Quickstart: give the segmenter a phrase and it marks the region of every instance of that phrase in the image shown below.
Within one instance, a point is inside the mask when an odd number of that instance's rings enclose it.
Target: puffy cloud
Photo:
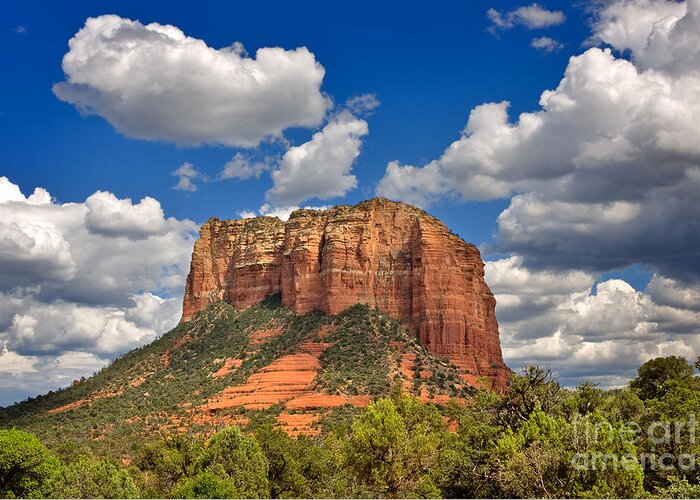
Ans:
[[[334,117],[306,143],[293,147],[286,151],[275,170],[271,172],[274,186],[266,192],[266,198],[273,204],[292,205],[313,197],[323,199],[342,196],[357,186],[357,179],[351,172],[353,163],[359,155],[363,137],[369,132],[367,122],[352,115],[349,111],[345,110]]]
[[[535,38],[531,42],[531,47],[542,51],[546,53],[551,53],[556,52],[560,50],[565,46],[560,42],[550,37],[544,36]]]
[[[297,206],[289,206],[275,207],[268,204],[264,204],[258,211],[259,215],[264,216],[276,217],[284,221],[288,220],[290,214],[301,207]]]
[[[426,207],[441,198],[453,196],[448,185],[444,181],[440,165],[436,160],[421,167],[417,167],[409,165],[403,165],[398,161],[393,161],[388,163],[384,176],[379,182],[376,189],[378,195],[411,203],[421,207]],[[501,196],[505,196],[508,191],[507,187],[503,187],[497,194],[493,191],[497,188],[495,181],[484,187],[489,190],[490,195],[485,198]]]
[[[259,177],[265,172],[269,172],[274,185],[264,194],[270,203],[263,205],[258,212],[264,216],[270,209],[286,219],[291,211],[299,208],[298,204],[310,198],[326,199],[343,195],[357,186],[357,179],[352,173],[352,166],[359,155],[363,137],[368,133],[368,126],[366,121],[357,116],[368,116],[379,104],[375,94],[364,94],[349,99],[338,113],[330,116],[324,127],[313,135],[310,140],[297,146],[289,147],[280,159],[268,156],[261,161],[240,152],[236,153],[217,175],[217,180],[236,179],[245,180]],[[255,217],[256,211],[242,211],[245,216]]]
[[[6,390],[0,390],[0,404],[9,403],[28,394],[45,391],[90,373],[116,355],[149,341],[173,327],[179,319],[183,286],[197,227],[192,221],[165,218],[158,201],[147,197],[136,203],[99,190],[82,203],[53,203],[48,193],[39,188],[27,199],[18,188],[3,176],[0,180],[0,293],[0,342],[4,347],[0,360],[0,386],[7,385]]]
[[[176,326],[182,302],[178,299],[163,299],[150,294],[143,294],[132,298],[134,303],[131,307],[122,308],[109,306],[91,306],[73,303],[58,302],[42,304],[30,299],[24,301],[21,309],[15,313],[10,327],[4,332],[7,342],[17,351],[26,354],[54,354],[69,351],[88,350],[92,353],[109,356],[113,356],[155,339],[158,335]]]
[[[172,175],[178,177],[178,181],[172,189],[193,192],[198,189],[195,181],[198,179],[206,179],[206,177],[200,172],[189,162],[185,162],[172,173]]]
[[[700,269],[698,260],[700,244],[700,210],[694,200],[700,189],[700,175],[696,169],[674,187],[654,188],[637,202],[623,201],[592,203],[558,201],[535,193],[515,196],[509,207],[498,217],[500,245],[510,250],[526,254],[530,263],[537,266],[575,267],[598,270],[620,268],[640,262],[644,263],[669,276],[689,282],[697,281],[700,276]]]
[[[325,71],[306,48],[287,50],[278,47],[257,49],[255,58],[248,57],[240,42],[221,49],[210,48],[204,41],[187,36],[176,26],[153,23],[147,25],[114,15],[87,18],[85,25],[69,42],[69,50],[64,56],[62,66],[67,80],[54,85],[55,96],[78,107],[83,113],[100,115],[126,136],[152,140],[159,139],[187,145],[215,143],[233,146],[253,147],[267,137],[279,137],[284,129],[294,126],[313,127],[321,123],[332,102],[319,90]]]
[[[602,271],[642,263],[668,277],[692,281],[700,279],[700,209],[695,199],[700,189],[700,130],[695,124],[700,113],[700,65],[697,58],[700,43],[693,42],[700,31],[692,28],[700,17],[700,0],[684,3],[641,1],[611,2],[594,26],[597,39],[632,51],[630,60],[615,57],[611,49],[592,48],[570,60],[564,76],[556,89],[542,92],[539,111],[521,114],[515,122],[509,119],[507,102],[484,104],[473,109],[461,137],[449,146],[440,158],[420,167],[391,162],[377,188],[378,194],[426,205],[444,197],[462,200],[483,200],[513,196],[510,206],[499,217],[498,241],[501,251],[522,255],[529,265]]]
[[[132,296],[133,306],[123,309],[125,320],[144,330],[149,330],[156,335],[168,331],[174,327],[181,313],[182,305],[180,298],[176,297],[165,299],[151,293],[147,292]]]
[[[35,188],[33,194],[28,197],[24,196],[18,186],[14,184],[5,176],[0,176],[0,203],[17,202],[35,205],[50,204],[51,200],[50,194],[44,189],[39,187]]]
[[[489,285],[498,298],[498,320],[512,324],[521,320],[528,320],[528,323],[519,324],[520,335],[526,336],[537,335],[539,331],[539,324],[532,325],[532,320],[537,320],[538,314],[548,311],[565,300],[573,294],[587,294],[590,290],[595,281],[594,276],[588,273],[577,271],[567,271],[563,272],[543,270],[535,273],[524,266],[522,257],[515,256],[494,261],[486,262],[486,272]]]
[[[69,351],[57,356],[34,356],[22,355],[11,351],[7,351],[0,355],[0,404],[7,403],[7,404],[24,399],[29,395],[39,394],[64,387],[84,376],[94,373],[109,363],[109,359],[101,358],[90,353],[78,351]],[[2,370],[9,365],[3,364],[4,359],[11,362],[8,370]]]
[[[690,0],[682,2],[663,0],[622,0],[607,6],[600,11],[593,27],[592,41],[606,43],[621,51],[630,51],[636,66],[643,70],[651,69],[670,73],[679,76],[700,69],[700,0]]]
[[[232,159],[226,163],[224,167],[219,174],[219,179],[235,179],[246,180],[252,178],[259,178],[262,173],[270,170],[270,165],[268,161],[262,162],[253,160],[249,157],[239,152],[234,155]]]
[[[567,385],[575,385],[583,379],[590,379],[607,386],[621,385],[634,376],[637,366],[653,357],[677,354],[693,358],[700,348],[700,312],[693,309],[696,292],[669,278],[655,276],[645,292],[638,292],[623,280],[609,280],[595,284],[593,275],[577,271],[548,271],[528,269],[520,256],[486,262],[486,277],[496,296],[504,356],[511,367],[529,364],[550,365]],[[674,297],[664,302],[661,297]]]
[[[681,286],[674,280],[657,275],[654,275],[648,285],[646,290],[656,303],[677,308],[683,308],[698,311],[700,311],[700,290]]]
[[[19,286],[31,286],[37,284],[38,280],[54,281],[64,281],[72,278],[76,270],[69,244],[57,228],[53,221],[30,218],[19,220],[10,217],[1,217],[0,228],[0,291]],[[41,211],[46,206],[51,204],[51,198],[48,192],[41,188],[36,188],[31,196],[25,197],[17,185],[13,184],[8,178],[3,176],[0,180],[0,214],[4,206],[6,211],[20,210],[25,207]]]
[[[622,199],[635,199],[648,190],[651,184],[671,185],[683,178],[693,169],[700,153],[695,129],[689,125],[698,111],[688,99],[700,84],[700,79],[695,74],[679,80],[656,72],[640,72],[628,61],[614,58],[610,51],[593,48],[570,60],[565,76],[556,90],[543,92],[540,102],[543,110],[533,113],[522,113],[516,123],[509,122],[507,102],[480,105],[472,111],[461,138],[449,146],[440,159],[426,165],[426,175],[445,177],[422,187],[416,182],[401,186],[392,176],[390,169],[379,187],[399,192],[414,188],[430,199],[454,192],[466,199],[488,199],[507,196],[516,191],[551,191],[556,196],[585,201],[595,198],[608,199],[620,192]],[[394,163],[389,166],[400,174],[403,166]],[[615,181],[624,180],[625,184],[617,185],[611,181],[611,175]],[[413,179],[416,167],[405,175]],[[663,170],[658,168],[658,161],[665,161]]]
[[[76,265],[72,257],[69,244],[53,223],[40,221],[34,222],[21,221],[0,224],[0,289],[22,285],[34,285],[38,276],[41,280],[52,281],[63,281],[70,280],[75,275]]]
[[[140,239],[155,235],[162,234],[168,229],[168,223],[165,219],[160,203],[156,199],[149,197],[145,197],[138,203],[134,205],[130,199],[118,199],[113,193],[98,191],[86,199],[85,204],[87,211],[85,218],[86,228],[93,233],[113,237],[123,236],[133,239]]]
[[[100,358],[90,353],[75,351],[68,351],[55,359],[54,363],[56,368],[58,368],[62,371],[74,370],[86,373],[92,373],[98,370],[107,364],[108,360]]]
[[[120,200],[110,193],[97,192],[82,203],[70,203],[62,204],[0,203],[0,218],[4,225],[20,227],[24,231],[5,231],[2,247],[14,246],[26,250],[21,254],[0,251],[0,275],[13,276],[18,268],[22,268],[22,279],[3,282],[9,286],[40,286],[37,294],[44,300],[63,300],[97,304],[116,304],[123,306],[130,304],[130,296],[141,291],[149,291],[170,293],[181,288],[187,271],[191,248],[197,227],[192,221],[164,218],[160,205],[155,199],[145,198],[135,205],[129,200]],[[21,259],[25,260],[35,254],[36,265],[22,265]],[[25,252],[30,248],[36,249],[33,254]]]
[[[688,6],[686,2],[663,0],[622,0],[605,4],[596,14],[596,18],[593,24],[593,34],[590,39],[590,43],[607,43],[621,51],[630,51],[633,55],[636,64],[644,69],[670,63],[675,59],[667,53],[665,61],[653,61],[661,52],[675,52],[682,47],[689,48],[687,42],[692,42],[692,37],[683,43],[669,43],[668,38],[671,30],[686,13]],[[674,29],[674,38],[678,37],[682,31],[684,35],[694,35],[686,29],[699,21],[689,16],[678,29]],[[696,42],[700,34],[694,33]],[[699,50],[696,43],[694,52]]]
[[[28,373],[33,373],[38,371],[35,365],[37,364],[38,358],[31,356],[22,356],[14,352],[10,352],[7,348],[5,343],[3,343],[3,347],[0,353],[0,377],[5,374],[14,375],[16,376]]]
[[[637,291],[630,285],[622,280],[609,280],[596,285],[594,294],[573,302],[570,312],[575,319],[565,326],[565,331],[570,334],[579,335],[589,341],[597,339],[609,340],[612,335],[618,339],[633,339],[644,338],[656,331],[657,325],[651,320],[653,303],[647,295]]]
[[[258,215],[255,211],[247,210],[243,210],[239,212],[239,216],[243,219],[256,218]]]
[[[533,29],[544,28],[561,24],[567,19],[562,11],[551,11],[541,7],[538,3],[534,3],[528,6],[523,6],[511,11],[503,12],[492,8],[487,11],[487,16],[492,24],[489,30],[494,31],[497,29],[510,29],[517,25],[521,25],[529,29]]]

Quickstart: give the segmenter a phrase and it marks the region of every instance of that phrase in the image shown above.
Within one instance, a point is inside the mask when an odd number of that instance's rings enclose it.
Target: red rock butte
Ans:
[[[472,384],[481,376],[490,377],[496,387],[504,387],[510,371],[503,362],[495,313],[496,301],[484,279],[484,265],[478,249],[449,230],[440,220],[413,206],[376,197],[353,206],[337,206],[324,211],[303,209],[293,212],[286,223],[275,217],[261,217],[238,220],[209,219],[201,228],[199,238],[195,243],[184,297],[183,320],[187,320],[213,302],[224,300],[237,309],[243,309],[279,292],[283,303],[298,314],[315,310],[335,314],[357,303],[364,303],[400,320],[415,333],[423,346],[450,359]]]

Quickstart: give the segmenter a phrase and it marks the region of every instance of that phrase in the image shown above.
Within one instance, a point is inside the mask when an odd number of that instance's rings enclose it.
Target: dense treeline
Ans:
[[[180,497],[203,498],[254,497],[697,497],[700,493],[700,475],[694,462],[700,446],[695,439],[695,416],[700,414],[700,379],[683,357],[667,357],[649,361],[639,368],[639,376],[625,389],[604,391],[587,382],[572,390],[563,389],[547,370],[532,366],[512,378],[510,392],[500,395],[482,389],[465,403],[456,401],[439,408],[396,390],[361,410],[342,408],[328,416],[322,435],[292,438],[275,426],[272,417],[254,420],[244,429],[228,426],[207,439],[183,433],[151,442],[133,442],[129,460],[100,456],[71,444],[70,438],[47,449],[34,435],[20,430],[0,430],[0,497]]]

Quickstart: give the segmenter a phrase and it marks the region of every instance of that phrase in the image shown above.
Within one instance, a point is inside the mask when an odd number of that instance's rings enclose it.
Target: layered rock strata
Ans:
[[[503,362],[495,313],[496,300],[484,280],[484,265],[478,249],[450,231],[442,222],[418,208],[377,197],[353,206],[339,206],[323,211],[297,209],[286,223],[274,217],[261,217],[238,220],[209,219],[200,229],[200,237],[195,244],[184,298],[183,321],[214,302],[224,300],[236,308],[246,308],[272,294],[280,293],[283,303],[299,314],[317,309],[330,314],[335,314],[358,302],[368,304],[402,321],[416,333],[422,345],[435,353],[446,356],[461,369],[466,379],[473,383],[480,376],[489,376],[497,387],[503,387],[510,372]]]

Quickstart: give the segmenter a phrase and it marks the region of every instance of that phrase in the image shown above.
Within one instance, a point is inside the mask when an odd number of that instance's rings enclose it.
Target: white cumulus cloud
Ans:
[[[85,204],[87,211],[85,218],[87,228],[90,232],[115,237],[123,236],[133,239],[140,239],[155,235],[162,234],[168,229],[168,223],[164,217],[164,213],[159,202],[155,199],[150,197],[144,197],[139,203],[135,204],[129,199],[119,199],[113,194],[109,192],[98,191],[86,199]]]
[[[0,377],[6,374],[17,376],[29,373],[34,373],[38,371],[36,365],[38,361],[38,358],[31,356],[22,356],[8,350],[5,343],[3,343],[3,347],[0,353]]]
[[[178,181],[172,189],[193,192],[198,189],[196,182],[198,180],[206,180],[206,177],[200,172],[189,162],[185,162],[172,172],[172,175],[177,177]]]
[[[607,3],[597,12],[590,43],[607,43],[621,51],[630,51],[633,55],[636,64],[644,69],[661,66],[679,60],[671,54],[682,49],[697,53],[698,49],[697,44],[690,46],[700,34],[688,32],[688,28],[697,27],[697,17],[694,21],[692,16],[687,17],[678,27],[679,20],[685,17],[689,3],[665,0],[620,0]],[[687,37],[684,42],[668,41],[671,30],[674,38]],[[660,55],[664,56],[666,60],[657,60]]]
[[[552,11],[542,7],[537,2],[530,5],[519,7],[513,10],[504,12],[491,7],[487,12],[487,16],[492,24],[490,28],[493,31],[497,29],[511,29],[517,25],[521,25],[529,29],[539,29],[561,24],[565,22],[566,17],[562,11]]]
[[[174,326],[179,319],[183,289],[197,227],[192,221],[166,218],[158,201],[147,196],[138,203],[99,190],[81,203],[57,203],[40,187],[28,199],[8,178],[0,177],[0,325],[0,404],[10,403],[18,398],[56,388],[82,375],[88,375],[121,353],[150,341]]]
[[[50,195],[45,189],[39,187],[35,188],[33,194],[28,197],[25,197],[18,186],[14,184],[6,177],[2,176],[0,179],[0,203],[17,202],[35,205],[48,204],[52,201]]]
[[[564,44],[550,37],[545,36],[534,38],[531,42],[531,47],[546,53],[551,53],[556,52],[560,50],[564,47]]]
[[[346,109],[333,118],[307,142],[287,150],[271,174],[274,186],[266,192],[266,199],[274,204],[285,205],[293,205],[310,198],[326,199],[345,195],[349,191],[357,186],[357,179],[351,172],[354,161],[359,155],[363,137],[369,132],[367,122],[354,116]]]
[[[642,263],[665,276],[690,281],[700,280],[700,209],[695,199],[700,191],[700,129],[696,125],[700,112],[700,28],[700,0],[679,3],[647,0],[609,2],[594,27],[596,39],[621,50],[631,50],[631,60],[617,57],[611,49],[591,48],[570,60],[564,76],[556,89],[542,92],[539,110],[522,114],[512,121],[508,114],[509,102],[483,104],[472,111],[461,137],[450,145],[439,159],[420,166],[391,162],[377,188],[378,194],[426,205],[440,199],[483,200],[513,196],[509,207],[500,215],[497,239],[502,251],[522,255],[530,265],[602,271]]]
[[[0,290],[12,286],[35,284],[37,277],[46,281],[64,281],[72,279],[76,272],[76,265],[70,250],[70,245],[59,231],[54,223],[43,221],[18,221],[8,223],[0,222],[0,276],[1,280]]]
[[[121,132],[130,137],[153,140],[164,140],[186,145],[197,145],[205,143],[252,147],[265,138],[280,137],[284,129],[295,126],[314,127],[322,122],[331,102],[320,90],[325,71],[306,48],[287,50],[277,47],[259,48],[254,57],[248,57],[240,42],[220,49],[209,47],[204,41],[185,35],[178,27],[153,23],[147,24],[113,15],[104,15],[87,19],[84,26],[69,42],[69,50],[64,56],[62,65],[66,80],[55,85],[54,92],[59,98],[76,106],[84,113],[102,116]]]
[[[44,304],[29,299],[24,301],[22,309],[14,314],[11,325],[6,329],[4,334],[9,345],[15,350],[21,353],[44,354],[53,354],[76,350],[110,357],[155,339],[160,334],[174,327],[177,323],[181,309],[181,300],[172,298],[166,300],[148,293],[132,297],[134,303],[131,307],[97,306],[63,302]]]
[[[253,178],[259,178],[262,173],[270,170],[270,164],[266,161],[256,161],[247,156],[239,152],[234,155],[232,159],[225,164],[219,175],[219,179],[234,179],[245,180]]]
[[[497,310],[504,356],[508,365],[516,369],[523,365],[536,364],[551,366],[567,385],[575,385],[583,379],[590,379],[606,386],[622,385],[635,376],[636,367],[654,357],[675,354],[686,356],[692,360],[700,348],[700,313],[694,300],[696,292],[669,278],[655,276],[645,291],[639,292],[623,280],[614,279],[596,283],[593,275],[579,271],[556,271],[527,269],[519,255],[485,263],[486,278],[497,298]],[[662,300],[671,296],[674,300]]]

